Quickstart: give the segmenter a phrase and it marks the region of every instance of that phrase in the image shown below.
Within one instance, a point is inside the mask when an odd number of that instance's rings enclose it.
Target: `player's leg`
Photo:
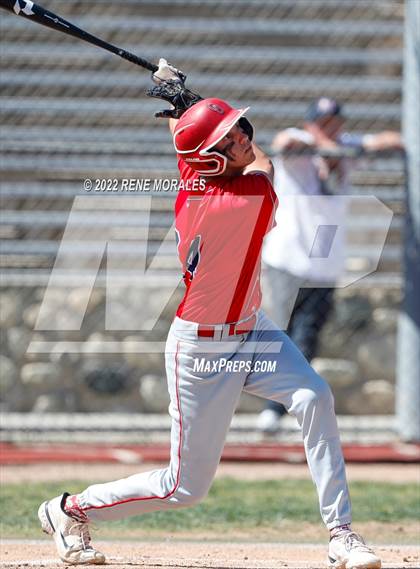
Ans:
[[[315,357],[318,348],[320,332],[325,324],[333,306],[333,288],[310,288],[304,287],[299,290],[287,328],[287,333],[309,362]],[[264,410],[259,416],[257,425],[260,430],[268,433],[277,431],[280,424],[280,418],[288,412],[285,407],[276,401],[268,400]],[[277,274],[277,279],[270,276],[270,271],[267,278],[279,284]],[[285,285],[290,284],[290,279],[284,279]],[[284,299],[284,290],[279,296]],[[276,294],[273,289],[273,299]]]
[[[256,330],[249,335],[247,343],[255,342],[254,361],[254,371],[248,377],[244,388],[247,392],[284,403],[290,414],[296,416],[302,431],[306,455],[310,471],[318,492],[321,515],[326,526],[331,532],[330,559],[331,563],[346,561],[355,562],[351,567],[375,569],[380,566],[380,560],[362,541],[360,537],[350,531],[351,517],[351,508],[343,457],[335,414],[333,397],[328,385],[311,367],[302,354],[286,334],[278,329],[264,314],[260,312]],[[276,368],[262,372],[262,362],[272,361]],[[348,560],[343,557],[347,544],[350,548],[346,553]]]
[[[86,553],[85,538],[88,546],[87,521],[112,520],[159,510],[191,506],[205,497],[214,477],[234,410],[239,399],[247,373],[228,373],[218,365],[220,360],[227,361],[235,357],[241,338],[233,338],[230,342],[204,344],[197,338],[196,325],[177,319],[169,334],[166,353],[166,363],[169,391],[171,400],[170,409],[172,420],[170,465],[166,468],[141,473],[121,480],[91,486],[79,494],[66,497],[59,497],[40,506],[40,518],[44,529],[54,537],[61,558],[68,563],[103,563],[103,556],[91,561],[83,561],[90,552]],[[81,521],[70,553],[67,546],[74,539],[70,535],[70,522],[75,527],[75,520]],[[52,528],[47,520],[53,516],[58,523]]]
[[[197,340],[195,333],[182,329],[182,321],[178,321],[178,328],[170,333],[166,355],[168,383],[171,400],[170,413],[172,420],[171,443],[171,459],[168,468],[138,474],[123,480],[92,486],[80,494],[80,507],[92,520],[109,520],[159,510],[193,505],[205,497],[215,474],[231,419],[245,379],[241,374],[229,374],[219,368],[218,363],[221,358],[229,359],[236,352],[237,341],[219,343],[218,348],[223,345],[224,353],[206,353],[202,346],[202,340]]]
[[[264,296],[267,300],[271,317],[281,330],[288,330],[293,324],[293,320],[296,313],[296,307],[300,294],[301,278],[286,271],[266,265],[263,276]],[[261,431],[268,434],[277,432],[280,427],[281,418],[288,413],[286,409],[280,402],[272,400],[268,400],[263,410],[260,414],[257,421],[257,428]]]
[[[320,332],[325,324],[333,306],[333,288],[305,288],[299,290],[286,332],[309,362],[315,357],[318,349]],[[257,425],[259,429],[267,433],[275,432],[279,429],[281,417],[287,414],[287,409],[279,402],[272,400],[268,400],[264,409],[259,416]]]
[[[172,418],[170,465],[166,468],[142,473],[117,481],[91,486],[77,496],[77,507],[92,520],[111,520],[152,511],[192,505],[206,495],[217,467],[228,428],[245,380],[245,374],[228,374],[225,370],[212,366],[213,361],[217,363],[223,358],[228,360],[236,351],[239,340],[214,344],[219,349],[224,349],[223,353],[206,352],[201,339],[197,341],[196,332],[187,328],[193,323],[185,323],[187,329],[178,318],[178,325],[172,327],[167,344],[166,362],[169,392],[171,401],[169,410]]]
[[[350,502],[347,487],[344,464],[335,414],[333,398],[329,386],[312,368],[299,350],[286,334],[278,329],[276,325],[260,311],[258,322],[258,329],[251,333],[249,340],[255,341],[254,370],[249,376],[245,385],[245,390],[261,397],[275,400],[284,404],[290,414],[296,417],[301,428],[309,467],[318,491],[321,513],[323,519],[328,528],[351,522]],[[276,370],[260,371],[262,361],[270,361]]]
[[[333,306],[333,294],[334,290],[331,288],[305,288],[299,290],[286,332],[309,362],[315,357],[318,349],[320,333],[326,322]],[[279,425],[279,419],[287,413],[286,408],[282,404],[272,400],[268,400],[264,410],[260,415],[258,424],[261,429],[267,432],[276,431]]]

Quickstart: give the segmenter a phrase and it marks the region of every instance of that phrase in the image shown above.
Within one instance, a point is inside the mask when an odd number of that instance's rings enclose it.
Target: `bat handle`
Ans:
[[[158,66],[149,62],[146,60],[126,51],[122,49],[118,51],[118,55],[132,63],[136,64],[149,70],[153,72],[155,72],[158,70]]]

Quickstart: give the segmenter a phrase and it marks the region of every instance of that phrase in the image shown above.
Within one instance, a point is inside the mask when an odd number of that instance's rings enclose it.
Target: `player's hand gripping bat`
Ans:
[[[65,20],[59,16],[28,0],[0,0],[0,7],[5,9],[15,14],[26,18],[48,27],[52,29],[83,40],[115,54],[130,62],[140,66],[153,72],[158,71],[158,66],[125,50],[107,42],[93,35]]]

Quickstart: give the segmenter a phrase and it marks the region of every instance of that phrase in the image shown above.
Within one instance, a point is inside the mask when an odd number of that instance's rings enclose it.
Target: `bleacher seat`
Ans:
[[[258,140],[267,150],[276,131],[299,123],[309,100],[326,93],[343,101],[350,131],[365,132],[400,128],[403,18],[403,2],[339,0],[235,0],[228,6],[221,0],[121,0],[96,0],[82,5],[75,0],[54,0],[44,5],[95,34],[151,60],[164,56],[188,73],[188,84],[204,96],[219,95],[236,104],[251,106],[250,116],[257,129]],[[0,175],[2,179],[1,256],[4,282],[44,282],[46,273],[52,266],[74,197],[85,194],[82,185],[83,178],[152,178],[176,176],[176,162],[166,125],[152,116],[163,104],[143,96],[150,83],[149,73],[97,48],[2,12],[0,22],[2,40],[0,58],[1,82],[0,115],[1,122]],[[352,174],[354,195],[375,195],[395,211],[395,217],[378,273],[369,282],[395,283],[400,270],[400,237],[404,207],[404,164],[399,158],[365,160]],[[155,252],[166,227],[170,227],[174,194],[153,195],[152,230],[140,233],[140,251]],[[355,197],[350,234],[353,260],[370,258],[371,233],[380,222],[358,209]],[[175,275],[179,269],[173,242],[156,270]],[[109,222],[117,228],[124,225],[123,215],[111,221],[104,215],[91,225]],[[144,225],[146,217],[138,215],[138,222]]]

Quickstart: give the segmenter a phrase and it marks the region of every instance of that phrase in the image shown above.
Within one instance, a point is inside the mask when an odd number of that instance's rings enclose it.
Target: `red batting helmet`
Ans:
[[[198,102],[184,113],[175,127],[173,140],[176,151],[198,174],[205,176],[217,176],[224,173],[227,163],[227,158],[221,153],[211,149],[224,137],[240,118],[245,114],[249,107],[242,109],[235,109],[223,100],[215,98],[209,98]]]

